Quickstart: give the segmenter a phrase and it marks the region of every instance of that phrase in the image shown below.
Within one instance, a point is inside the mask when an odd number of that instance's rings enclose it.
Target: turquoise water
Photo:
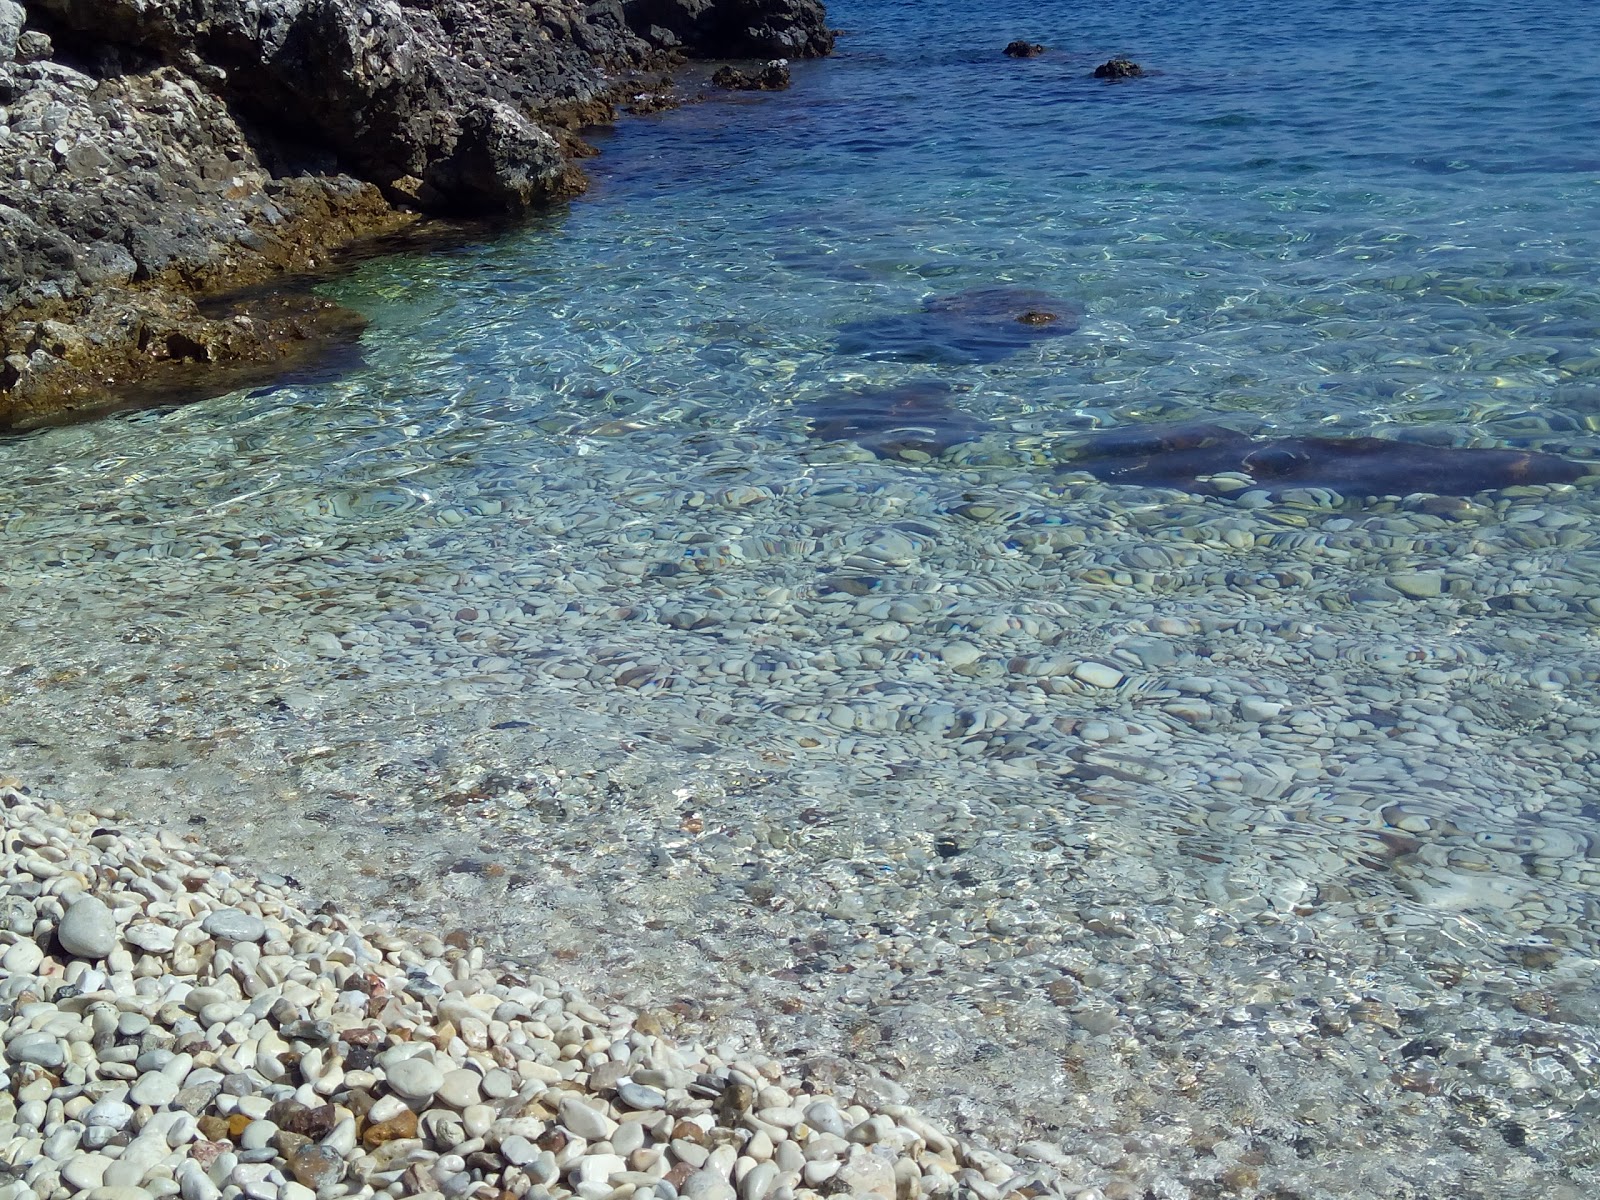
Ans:
[[[19,774],[75,798],[117,794],[136,812],[193,826],[331,893],[430,924],[460,923],[655,1005],[692,993],[708,1027],[904,1078],[946,1118],[1009,1146],[1043,1142],[1064,1181],[1164,1196],[1379,1196],[1588,1195],[1600,1158],[1588,1097],[1600,1063],[1595,975],[1600,949],[1600,504],[1593,483],[1490,488],[1473,497],[1268,493],[1239,478],[1214,495],[1095,482],[1071,463],[1094,432],[1203,420],[1261,436],[1376,436],[1600,461],[1599,42],[1573,29],[1571,5],[1127,3],[1094,10],[859,1],[832,6],[841,48],[777,95],[720,96],[602,133],[589,195],[498,239],[366,263],[328,292],[371,317],[359,371],[0,443],[1,746]],[[1081,316],[1074,333],[919,361],[840,331],[915,327],[935,299],[993,287],[1031,288]],[[935,454],[898,458],[810,436],[814,413],[934,383]],[[1144,63],[1146,78],[1106,85],[1089,72],[1117,53]],[[1033,61],[998,54],[1016,36],[1052,47]]]

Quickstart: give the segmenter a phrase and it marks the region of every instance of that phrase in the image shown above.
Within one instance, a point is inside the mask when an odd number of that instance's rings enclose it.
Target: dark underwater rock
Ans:
[[[809,433],[824,441],[853,441],[879,457],[921,460],[939,457],[955,446],[978,439],[990,428],[987,423],[963,411],[955,402],[956,391],[943,381],[923,380],[880,389],[835,393],[821,399],[806,410],[811,419]]]
[[[1140,65],[1125,58],[1115,58],[1096,67],[1093,73],[1095,78],[1107,80],[1118,80],[1139,77],[1145,73]]]
[[[1382,438],[1292,437],[1257,439],[1217,424],[1169,426],[1141,426],[1094,435],[1077,449],[1069,465],[1105,482],[1167,487],[1199,494],[1221,493],[1208,477],[1224,473],[1241,473],[1253,479],[1256,487],[1274,494],[1297,488],[1321,487],[1352,497],[1426,493],[1461,497],[1521,484],[1571,482],[1595,471],[1597,467],[1529,450],[1442,447]]]
[[[747,73],[730,66],[722,66],[711,76],[711,82],[716,86],[729,90],[754,91],[774,91],[788,89],[791,84],[791,74],[786,60],[776,59],[766,63],[755,73]]]
[[[1040,56],[1045,53],[1047,48],[1041,44],[1033,43],[1023,40],[1014,40],[1006,45],[1003,51],[1004,55],[1015,58],[1028,58]]]
[[[882,361],[898,361],[956,365],[999,361],[1038,342],[1069,335],[1078,329],[1083,313],[1080,305],[1035,289],[1003,285],[972,289],[926,300],[920,312],[881,316],[842,325],[836,351]]]

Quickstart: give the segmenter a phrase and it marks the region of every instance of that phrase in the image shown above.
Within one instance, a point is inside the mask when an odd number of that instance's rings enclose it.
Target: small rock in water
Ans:
[[[761,91],[786,90],[791,84],[791,76],[787,60],[775,59],[767,62],[754,73],[746,73],[730,66],[722,66],[712,75],[712,84],[728,90]]]
[[[1443,575],[1438,572],[1404,572],[1389,576],[1387,582],[1394,588],[1403,594],[1416,599],[1435,598],[1442,594],[1443,586]]]
[[[860,355],[871,360],[961,365],[997,362],[1041,341],[1067,336],[1077,331],[1083,315],[1083,306],[1037,289],[997,284],[925,299],[920,312],[883,315],[842,325],[836,348],[839,353]]]
[[[1096,67],[1093,74],[1095,78],[1110,80],[1118,80],[1142,76],[1145,72],[1140,65],[1128,59],[1119,57],[1110,60]]]
[[[1007,44],[1003,51],[1004,55],[1015,58],[1028,58],[1040,56],[1046,52],[1046,47],[1041,44],[1029,42],[1025,40],[1015,40]]]
[[[1109,689],[1117,686],[1124,678],[1123,673],[1106,664],[1087,660],[1074,668],[1073,675],[1081,681],[1098,688]]]
[[[112,912],[104,902],[93,896],[82,896],[68,907],[57,930],[57,937],[63,950],[77,958],[98,959],[106,957],[117,946],[117,928]]]

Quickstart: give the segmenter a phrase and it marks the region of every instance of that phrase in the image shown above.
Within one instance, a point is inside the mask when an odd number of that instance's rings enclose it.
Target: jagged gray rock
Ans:
[[[177,359],[211,362],[270,356],[305,333],[297,323],[207,321],[190,297],[314,264],[334,245],[402,227],[415,214],[492,215],[518,212],[581,187],[569,129],[609,118],[611,95],[677,53],[798,57],[826,53],[833,44],[819,0],[342,0],[0,0],[0,430],[62,407],[103,404],[107,382],[136,378],[152,363]]]

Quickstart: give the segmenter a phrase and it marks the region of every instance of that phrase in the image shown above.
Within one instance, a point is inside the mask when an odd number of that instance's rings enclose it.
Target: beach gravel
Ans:
[[[347,913],[304,905],[285,887],[232,869],[188,839],[113,829],[93,814],[75,815],[0,787],[0,896],[17,919],[0,936],[0,992],[9,1080],[0,1097],[0,1136],[9,1140],[0,1200],[157,1200],[332,1200],[333,1196],[564,1200],[818,1200],[813,1181],[891,1200],[971,1194],[992,1200],[1023,1182],[1011,1166],[936,1132],[906,1106],[817,1092],[760,1053],[730,1056],[656,1033],[654,1023],[618,1005],[598,1006],[554,977],[492,968],[480,947],[369,927]],[[45,952],[15,926],[31,927],[59,910],[58,951]]]

